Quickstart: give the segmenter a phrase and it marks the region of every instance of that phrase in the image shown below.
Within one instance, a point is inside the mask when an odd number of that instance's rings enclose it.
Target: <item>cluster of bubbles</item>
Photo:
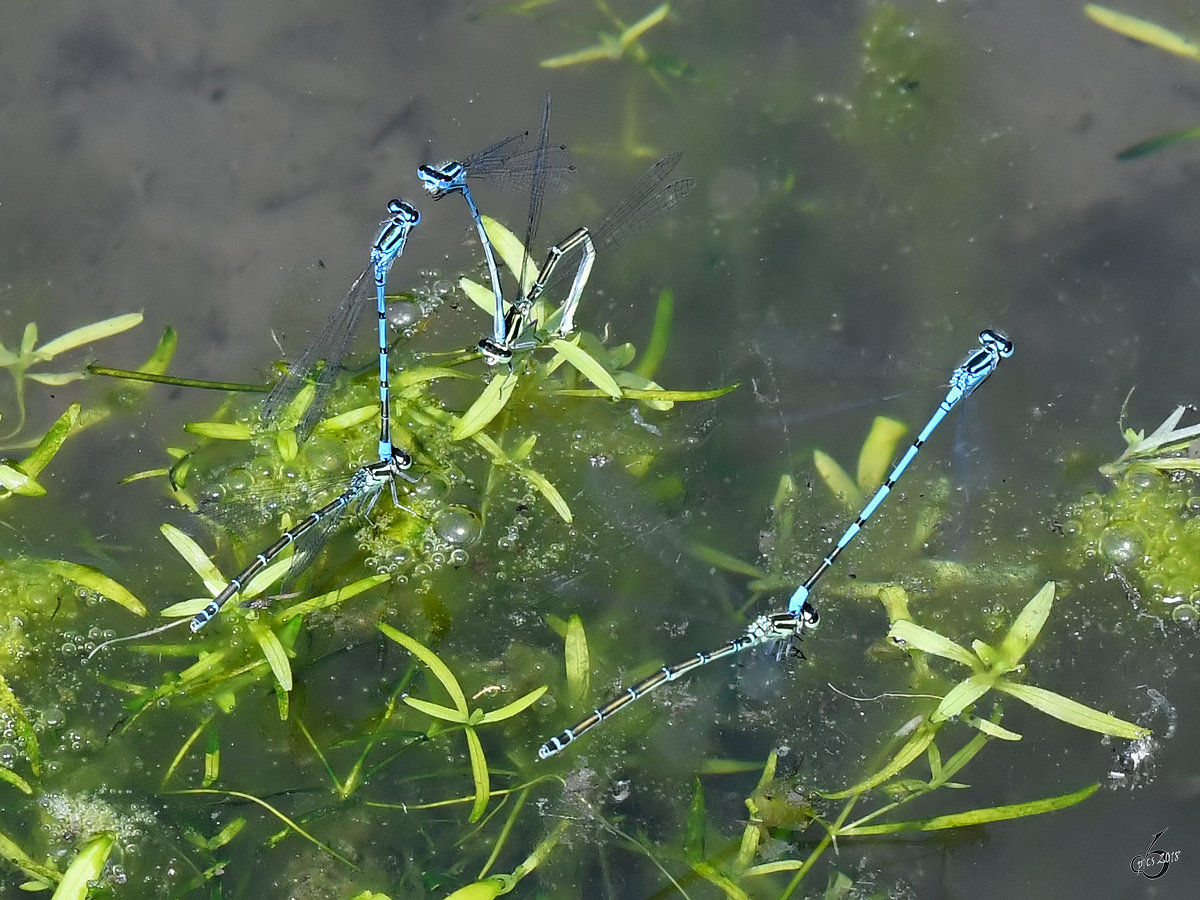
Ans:
[[[48,792],[41,795],[38,801],[42,816],[41,827],[50,844],[56,848],[51,854],[67,859],[75,852],[77,845],[102,832],[108,832],[115,835],[119,844],[127,854],[148,838],[161,833],[162,824],[148,807],[134,801],[126,792],[98,791],[88,793]],[[125,876],[122,867],[109,867],[106,871],[106,878],[118,883],[124,882]],[[102,793],[110,794],[114,799],[107,799]]]
[[[1062,529],[1071,542],[1071,553],[1077,565],[1095,561],[1127,578],[1136,575],[1145,599],[1166,609],[1175,621],[1195,621],[1200,615],[1200,493],[1194,476],[1184,472],[1163,473],[1150,469],[1128,471],[1117,480],[1109,494],[1089,492],[1070,508]]]

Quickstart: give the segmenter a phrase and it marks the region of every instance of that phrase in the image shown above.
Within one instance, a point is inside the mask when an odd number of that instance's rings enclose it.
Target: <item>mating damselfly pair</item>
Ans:
[[[492,331],[478,342],[476,352],[492,367],[504,362],[512,373],[517,358],[539,347],[549,337],[565,337],[575,329],[575,313],[597,256],[606,254],[680,202],[695,185],[690,178],[664,184],[681,156],[673,153],[651,166],[621,201],[592,228],[579,227],[551,247],[531,282],[525,276],[526,267],[532,272],[537,227],[547,190],[565,188],[573,171],[564,147],[549,144],[550,97],[547,93],[538,134],[531,148],[529,131],[511,135],[463,158],[417,168],[419,184],[435,200],[452,193],[461,193],[476,226],[492,286],[494,305]],[[379,433],[377,459],[360,465],[338,488],[342,491],[329,502],[302,516],[190,616],[191,631],[199,632],[278,559],[294,547],[284,580],[294,579],[314,560],[346,513],[357,509],[368,522],[384,490],[390,490],[395,508],[411,513],[397,489],[399,483],[416,484],[413,451],[393,444],[389,357],[387,280],[392,268],[421,221],[421,214],[411,201],[393,198],[371,244],[368,265],[354,281],[309,345],[291,360],[260,408],[264,428],[294,427],[296,445],[305,442],[321,424],[333,387],[347,372],[345,364],[363,314],[374,296],[377,317]],[[529,191],[529,210],[516,291],[511,302],[505,299],[494,250],[470,184],[481,180]],[[539,301],[563,284],[566,296],[551,324],[539,319]],[[132,637],[156,633],[159,628]]]

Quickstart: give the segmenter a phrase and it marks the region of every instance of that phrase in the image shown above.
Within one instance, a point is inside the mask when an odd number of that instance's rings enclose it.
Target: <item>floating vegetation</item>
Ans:
[[[1200,489],[1195,481],[1200,464],[1194,453],[1200,425],[1179,426],[1190,407],[1178,406],[1150,435],[1127,428],[1122,431],[1128,446],[1119,458],[1099,469],[1113,481],[1109,492],[1090,491],[1068,509],[1063,525],[1076,565],[1097,564],[1123,581],[1135,601],[1145,598],[1153,610],[1170,616],[1174,621],[1194,623],[1200,616]]]
[[[1092,20],[1122,36],[1148,45],[1172,54],[1200,62],[1200,45],[1159,24],[1096,4],[1085,4],[1085,12]],[[1178,143],[1200,138],[1200,126],[1191,126],[1186,128],[1169,131],[1138,142],[1120,151],[1116,158],[1125,161],[1141,158]]]

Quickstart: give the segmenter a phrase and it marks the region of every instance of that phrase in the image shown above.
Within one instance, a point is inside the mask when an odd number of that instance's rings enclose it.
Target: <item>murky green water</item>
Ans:
[[[113,843],[97,896],[440,897],[493,874],[519,874],[518,897],[784,896],[801,860],[817,858],[792,896],[815,896],[842,877],[850,896],[1188,895],[1188,848],[1194,841],[1193,624],[1177,612],[1192,559],[1137,564],[1138,547],[1190,547],[1190,483],[1137,484],[1138,541],[1121,530],[1127,483],[1099,523],[1100,465],[1124,449],[1116,419],[1131,385],[1127,424],[1148,430],[1200,390],[1189,366],[1196,322],[1191,144],[1126,164],[1113,157],[1138,139],[1192,123],[1197,66],[1107,34],[1075,7],[1034,4],[676,4],[617,60],[541,69],[537,62],[599,43],[654,7],[537,6],[384,4],[22,9],[0,40],[5,118],[0,194],[5,347],[35,320],[42,340],[104,317],[143,309],[144,325],[42,366],[139,365],[169,324],[180,333],[171,374],[264,383],[274,359],[300,349],[359,270],[386,199],[413,198],[425,216],[389,283],[425,304],[407,308],[394,359],[406,372],[439,365],[483,334],[488,319],[452,286],[482,268],[463,204],[421,198],[414,167],[533,126],[544,88],[554,90],[553,138],[573,148],[578,185],[547,200],[539,245],[595,219],[655,156],[676,148],[699,187],[673,215],[598,264],[577,320],[624,364],[623,343],[646,349],[662,289],[675,297],[670,347],[653,377],[671,390],[741,385],[727,396],[660,409],[549,391],[590,386],[565,367],[523,391],[485,433],[497,449],[450,433],[483,385],[481,362],[395,393],[397,440],[414,449],[422,479],[402,512],[383,499],[369,522],[349,520],[305,578],[263,612],[229,609],[197,637],[180,629],[83,658],[95,642],[157,624],[161,608],[210,593],[159,531],[165,521],[192,535],[228,578],[275,536],[279,518],[244,516],[216,533],[172,504],[165,477],[119,481],[187,458],[184,489],[252,494],[284,481],[293,521],[341,490],[293,485],[350,470],[373,457],[374,418],[314,437],[293,459],[271,435],[217,442],[182,431],[186,422],[253,422],[253,399],[156,385],[143,392],[105,382],[25,385],[29,422],[9,443],[37,439],[72,401],[112,414],[71,438],[39,477],[48,495],[3,500],[0,671],[13,695],[0,697],[2,896]],[[1155,730],[1155,743],[1138,745],[1069,726],[993,690],[975,709],[1023,738],[992,741],[943,787],[872,824],[1003,807],[1102,785],[1094,796],[1059,812],[956,829],[840,837],[838,853],[815,851],[845,801],[818,798],[877,772],[967,669],[898,652],[878,587],[902,586],[912,620],[969,648],[975,638],[994,645],[1045,581],[1057,583],[1055,606],[1014,682],[1039,686]],[[823,618],[796,661],[748,652],[653,693],[548,761],[536,761],[538,744],[642,676],[735,637],[755,614],[778,610],[853,516],[817,476],[812,450],[824,450],[851,472],[875,415],[922,425],[982,327],[1005,330],[1017,353],[938,433],[814,596]],[[455,705],[435,676],[377,625],[382,622],[431,648],[460,682],[493,794],[478,800],[469,733],[403,701]],[[144,620],[72,582],[54,560],[95,567],[129,589],[151,612]],[[564,634],[573,615],[586,629],[590,686],[574,700],[564,670]],[[371,407],[370,336],[358,343],[364,374],[339,395],[337,410]],[[1183,856],[1152,883],[1130,867],[1163,828],[1157,847]],[[1187,33],[1196,12],[1175,3],[1126,10]],[[483,211],[519,224],[525,198],[484,187]],[[952,721],[935,738],[944,763],[979,732]],[[868,793],[847,822],[917,789],[911,782]],[[545,685],[547,693],[502,722],[485,716]],[[7,391],[0,426],[17,425],[17,397]],[[929,780],[927,753],[903,776]],[[1153,508],[1170,524],[1147,539]]]

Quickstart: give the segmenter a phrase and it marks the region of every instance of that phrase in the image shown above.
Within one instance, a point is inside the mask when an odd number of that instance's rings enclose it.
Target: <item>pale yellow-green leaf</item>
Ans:
[[[43,496],[47,493],[45,488],[34,479],[10,465],[6,464],[0,464],[0,487],[14,494],[33,497]]]
[[[179,601],[160,610],[159,615],[164,617],[171,618],[193,617],[207,606],[211,598],[192,598],[187,600]]]
[[[510,891],[511,887],[503,876],[494,875],[458,889],[447,895],[446,900],[491,900]]]
[[[48,360],[61,353],[117,334],[139,325],[143,320],[142,313],[132,313],[118,316],[96,322],[65,333],[38,348],[38,356]]]
[[[147,612],[146,608],[129,590],[94,567],[59,560],[46,562],[47,568],[65,578],[93,591],[138,615],[145,616]]]
[[[291,692],[293,685],[293,679],[287,654],[275,633],[268,627],[260,621],[251,621],[250,626],[251,632],[259,646],[273,673],[281,689],[286,692]]]
[[[81,372],[49,373],[28,372],[26,377],[35,382],[49,386],[62,386],[86,378],[86,374]]]
[[[518,699],[497,709],[484,713],[478,724],[487,724],[505,720],[518,714],[538,700],[547,690],[546,685],[535,689]]]
[[[443,685],[457,710],[465,716],[469,713],[465,695],[449,668],[430,650],[413,638],[385,623],[380,622],[377,627],[387,636],[398,643],[422,661]]]
[[[532,263],[525,265],[525,248],[522,240],[518,238],[503,224],[487,215],[482,215],[481,218],[496,254],[516,279],[525,267],[525,281],[520,287],[522,296],[527,293],[537,273],[537,265]]]
[[[537,471],[527,467],[521,467],[519,471],[523,478],[540,493],[544,496],[562,520],[569,524],[573,521],[573,515],[568,504],[551,482]]]
[[[944,697],[935,711],[929,715],[932,722],[941,722],[958,715],[996,685],[997,676],[989,672],[982,672],[971,676],[955,685]]]
[[[490,289],[466,277],[462,277],[459,281],[459,287],[474,304],[490,315],[494,314],[495,301],[494,295]]]
[[[683,390],[642,390],[634,388],[622,388],[623,399],[668,402],[689,402],[711,400],[729,393],[740,386],[740,381],[732,384],[708,390],[689,391]],[[605,392],[595,388],[555,388],[548,391],[553,395],[557,396],[590,398],[608,396]]]
[[[623,370],[616,371],[613,375],[615,381],[622,390],[622,395],[632,399],[639,399],[628,390],[637,392],[666,393],[662,387],[652,380],[634,372]],[[673,400],[649,398],[644,400],[647,407],[659,411],[669,411],[675,405]],[[640,396],[646,397],[645,393]]]
[[[1085,9],[1086,14],[1099,24],[1124,36],[1150,45],[1170,53],[1195,60],[1200,60],[1200,46],[1158,24],[1094,4],[1086,4]]]
[[[304,615],[316,610],[330,607],[342,602],[380,584],[387,583],[391,577],[385,573],[369,576],[321,595],[307,599],[282,609],[276,614],[278,619],[286,620],[295,616]]]
[[[832,494],[848,509],[856,510],[862,508],[862,497],[855,483],[840,465],[832,457],[820,450],[813,450],[814,464],[818,473]]]
[[[979,666],[978,660],[965,648],[937,633],[909,621],[902,620],[894,623],[889,631],[889,637],[908,646],[931,654],[956,661],[973,669]]]
[[[353,409],[321,421],[314,430],[323,433],[331,433],[352,428],[374,418],[379,415],[379,404],[374,404]]]
[[[509,459],[515,462],[525,460],[531,453],[536,445],[538,438],[536,434],[530,434],[509,451]]]
[[[473,823],[479,819],[486,810],[490,792],[490,778],[485,756],[479,739],[475,729],[470,727],[465,730],[473,778],[475,785],[475,800],[468,821]]]
[[[621,389],[611,375],[602,364],[578,346],[578,336],[571,341],[557,338],[550,342],[551,347],[598,388],[614,399],[621,399]]]
[[[978,716],[968,714],[961,716],[962,721],[990,737],[1008,741],[1017,741],[1022,740],[1022,735],[1005,728],[989,720]]]
[[[403,701],[413,708],[433,718],[447,721],[458,724],[466,724],[470,719],[470,715],[443,705],[404,695]]]
[[[109,856],[116,842],[116,835],[111,832],[102,832],[92,837],[76,854],[53,895],[52,900],[85,900],[89,892],[89,883],[98,880],[103,872]]]
[[[999,658],[997,651],[988,644],[980,640],[974,640],[971,645],[974,652],[979,658],[985,666],[990,667],[994,665]]]
[[[434,367],[430,366],[404,370],[391,379],[391,386],[393,390],[401,390],[441,379],[465,379],[470,380],[477,377],[473,374],[446,367]]]
[[[565,669],[568,700],[571,706],[578,706],[586,700],[590,693],[590,660],[585,629],[581,618],[577,615],[572,615],[567,622],[564,644]]]
[[[62,876],[53,866],[38,863],[26,854],[18,844],[4,834],[0,832],[0,857],[7,860],[26,874],[32,876],[36,879],[36,883],[28,882],[21,886],[23,890],[41,890],[53,888],[61,880]]]
[[[39,441],[34,451],[21,461],[21,471],[34,479],[39,475],[61,448],[69,436],[77,430],[82,407],[80,403],[72,403],[56,420]]]
[[[886,824],[857,826],[842,829],[838,833],[844,836],[903,834],[919,831],[929,831],[982,825],[993,822],[1025,818],[1030,816],[1063,809],[1076,804],[1092,795],[1099,787],[1098,783],[1094,783],[1078,791],[1068,794],[1010,805],[984,808],[912,821],[890,822]]]
[[[891,760],[880,770],[850,788],[837,792],[821,793],[828,799],[844,799],[871,789],[889,780],[925,753],[926,749],[936,736],[939,726],[928,721],[923,721]]]
[[[460,440],[474,435],[480,431],[498,415],[510,398],[517,385],[518,380],[515,375],[497,373],[483,390],[480,395],[462,417],[456,420],[451,436],[451,440]]]
[[[207,849],[211,850],[215,850],[227,844],[243,830],[247,823],[247,818],[240,816],[231,821],[206,842]]]
[[[28,795],[33,795],[33,788],[27,781],[15,772],[3,766],[0,766],[0,780],[8,783],[22,792]]]
[[[1051,581],[1045,584],[1023,609],[1006,634],[998,649],[998,655],[1008,667],[1013,668],[1019,663],[1038,636],[1050,613],[1055,594],[1055,583]]]
[[[174,548],[202,579],[209,592],[214,596],[228,583],[208,556],[192,538],[174,526],[164,522],[159,531],[164,535]]]
[[[1018,699],[1051,716],[1081,728],[1125,739],[1138,739],[1151,734],[1150,730],[1101,712],[1057,693],[1034,686],[1002,681],[996,685],[997,689]]]
[[[248,424],[236,423],[208,422],[198,422],[184,424],[184,432],[199,436],[219,440],[227,440],[246,441],[251,439],[252,432]]]
[[[877,592],[877,596],[884,607],[890,623],[894,623],[911,620],[907,592],[900,585],[883,585]]]
[[[857,471],[857,484],[862,492],[872,490],[883,483],[896,453],[896,447],[909,428],[903,423],[884,416],[877,416],[868,435],[861,448]]]

